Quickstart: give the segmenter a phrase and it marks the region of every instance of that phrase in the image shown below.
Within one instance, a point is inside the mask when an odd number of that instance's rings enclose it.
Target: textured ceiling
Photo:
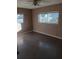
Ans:
[[[33,4],[33,0],[17,0],[17,7],[21,8],[25,8],[32,9],[38,8],[51,5],[56,4],[62,3],[62,0],[42,0],[40,1],[39,6],[34,6]]]

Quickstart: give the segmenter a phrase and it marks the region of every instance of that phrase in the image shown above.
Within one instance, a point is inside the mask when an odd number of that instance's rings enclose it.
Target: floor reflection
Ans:
[[[17,42],[19,54],[17,59],[61,59],[62,56],[60,55],[62,54],[61,49],[62,45],[60,44],[62,44],[60,39],[58,39],[46,36],[38,33],[32,32],[30,33],[25,33],[27,34],[19,33],[17,36]]]
[[[24,35],[22,33],[18,33],[17,36],[17,45],[19,46],[24,44],[23,37]]]
[[[39,47],[44,48],[50,48],[51,46],[47,43],[43,42],[39,42]]]

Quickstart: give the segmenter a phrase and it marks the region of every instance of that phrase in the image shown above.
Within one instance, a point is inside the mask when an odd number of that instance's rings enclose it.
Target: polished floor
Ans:
[[[35,32],[31,32],[29,33],[19,33],[17,36],[17,42],[18,50],[19,54],[17,55],[17,59],[62,59],[62,40],[60,39],[55,38],[51,37],[41,34]]]

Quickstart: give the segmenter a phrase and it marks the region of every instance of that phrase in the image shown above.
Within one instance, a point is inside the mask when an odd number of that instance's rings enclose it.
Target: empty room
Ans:
[[[17,0],[17,59],[62,59],[62,0]]]

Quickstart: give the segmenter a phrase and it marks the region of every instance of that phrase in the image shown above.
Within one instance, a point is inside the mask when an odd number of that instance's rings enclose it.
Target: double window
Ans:
[[[57,12],[50,12],[48,13],[42,13],[38,15],[38,22],[43,23],[56,24],[58,24],[59,13]]]

